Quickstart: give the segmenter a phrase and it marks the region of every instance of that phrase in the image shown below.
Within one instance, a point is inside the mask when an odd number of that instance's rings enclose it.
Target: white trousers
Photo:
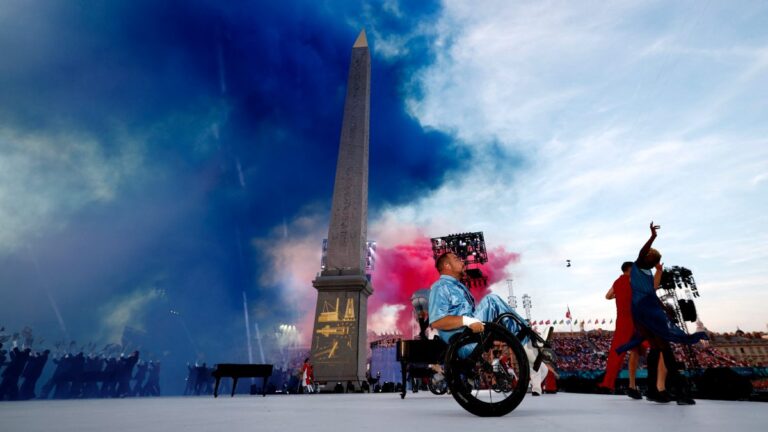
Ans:
[[[543,363],[540,366],[538,372],[533,370],[534,363],[539,351],[533,347],[529,340],[524,346],[530,367],[530,375],[531,391],[542,395],[542,384],[548,372],[547,366]]]

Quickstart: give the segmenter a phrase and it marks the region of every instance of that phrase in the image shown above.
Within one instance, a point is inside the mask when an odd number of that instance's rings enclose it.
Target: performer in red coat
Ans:
[[[624,362],[626,352],[616,354],[616,348],[629,342],[635,331],[632,313],[632,295],[629,275],[633,264],[632,262],[624,262],[621,267],[623,274],[616,280],[605,296],[607,300],[615,299],[617,311],[616,326],[608,357],[605,375],[603,380],[598,386],[613,392],[615,388],[615,380]],[[629,367],[629,388],[626,394],[634,399],[641,399],[641,395],[636,386],[636,372],[639,363],[640,347],[636,347],[630,350]]]
[[[306,393],[314,393],[314,381],[313,368],[307,357],[303,363],[301,371],[302,377],[301,383],[303,386]]]

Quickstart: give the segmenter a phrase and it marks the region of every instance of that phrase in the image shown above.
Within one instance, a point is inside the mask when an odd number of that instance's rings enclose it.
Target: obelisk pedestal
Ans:
[[[367,298],[374,292],[365,272],[367,232],[367,220],[370,87],[370,57],[365,32],[362,30],[353,46],[347,88],[337,164],[327,248],[326,267],[313,282],[318,294],[311,349],[311,354],[316,382],[327,382],[326,390],[332,390],[336,383],[352,381],[357,385],[365,378],[367,327]]]

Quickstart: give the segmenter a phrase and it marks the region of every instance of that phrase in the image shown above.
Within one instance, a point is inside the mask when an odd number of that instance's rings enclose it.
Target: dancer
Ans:
[[[660,252],[651,247],[657,236],[657,231],[660,227],[650,223],[651,236],[642,248],[631,270],[630,277],[632,296],[632,314],[636,329],[635,334],[630,342],[616,349],[619,354],[638,346],[643,340],[647,340],[651,347],[648,358],[649,376],[657,370],[656,386],[651,382],[646,396],[648,400],[661,403],[669,403],[671,399],[666,389],[667,370],[676,370],[677,366],[669,347],[669,342],[693,344],[708,337],[704,332],[688,334],[673,324],[667,316],[660,301],[655,292],[659,287],[663,269]],[[687,393],[687,387],[679,374],[673,374],[677,379],[675,384],[680,388],[677,404],[695,404]],[[655,276],[651,271],[652,267],[656,269]],[[667,354],[656,356],[656,352]]]
[[[633,263],[628,261],[623,263],[621,267],[622,273],[615,281],[605,296],[608,300],[615,299],[617,312],[616,325],[608,357],[604,380],[597,386],[611,393],[615,391],[615,380],[624,362],[626,353],[619,354],[615,351],[618,347],[627,343],[632,337],[635,331],[632,315],[632,294],[630,282],[630,273]],[[642,395],[637,388],[636,381],[636,372],[638,367],[640,352],[642,345],[629,350],[629,387],[625,393],[632,399],[641,399]]]

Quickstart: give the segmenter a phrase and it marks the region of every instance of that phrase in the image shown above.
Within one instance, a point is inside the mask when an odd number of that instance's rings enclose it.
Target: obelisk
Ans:
[[[337,163],[327,247],[326,266],[313,282],[318,294],[311,349],[316,382],[327,383],[325,390],[332,390],[336,383],[351,381],[358,385],[365,377],[367,330],[367,298],[374,291],[366,275],[366,262],[369,138],[370,88],[370,55],[364,29],[353,44]]]

